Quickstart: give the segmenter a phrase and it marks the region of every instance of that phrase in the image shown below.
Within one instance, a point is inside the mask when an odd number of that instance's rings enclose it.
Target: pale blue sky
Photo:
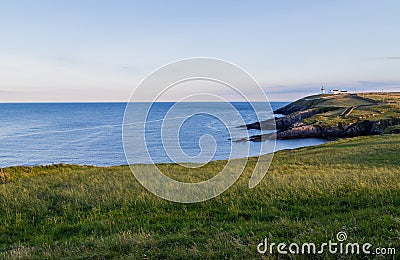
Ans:
[[[322,83],[329,88],[340,88],[359,91],[400,90],[400,1],[182,1],[70,1],[54,0],[25,1],[0,1],[0,102],[15,101],[127,101],[132,90],[146,75],[158,67],[175,60],[199,56],[223,59],[239,65],[251,74],[267,92],[271,100],[291,100],[317,92]]]

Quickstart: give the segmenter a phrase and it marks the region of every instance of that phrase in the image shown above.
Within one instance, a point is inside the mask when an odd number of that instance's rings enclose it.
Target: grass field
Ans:
[[[256,158],[251,159],[240,179],[226,192],[214,199],[197,204],[179,204],[163,200],[146,191],[135,179],[127,166],[113,167],[90,167],[63,165],[33,167],[13,167],[0,169],[0,258],[52,258],[85,258],[98,259],[121,258],[181,259],[230,258],[248,259],[257,258],[274,258],[278,255],[261,255],[257,253],[257,246],[266,236],[273,242],[313,242],[317,244],[336,239],[337,232],[343,230],[348,234],[348,242],[370,243],[375,247],[394,247],[400,251],[400,135],[383,135],[340,140],[319,146],[277,152],[270,169],[261,183],[253,189],[248,189],[248,181]],[[204,179],[223,167],[225,161],[217,161],[199,169],[189,170],[170,164],[158,165],[169,175],[177,179],[192,180]],[[326,253],[318,257],[322,259],[343,257],[356,259],[360,256],[343,256]],[[307,255],[297,256],[291,258],[311,258]]]
[[[314,109],[329,108],[328,111],[320,112],[302,120],[306,124],[310,125],[329,126],[347,125],[364,120],[369,120],[373,121],[385,119],[400,118],[400,93],[396,92],[386,92],[384,93],[370,93],[348,94],[331,95],[325,94],[311,96],[300,99],[285,107],[290,109],[288,112],[294,111],[296,112],[308,109]],[[289,110],[284,107],[283,110]]]

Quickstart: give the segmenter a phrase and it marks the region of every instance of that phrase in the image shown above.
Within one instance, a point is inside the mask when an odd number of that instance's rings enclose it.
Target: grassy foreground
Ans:
[[[375,247],[394,247],[400,252],[400,135],[382,135],[341,140],[320,146],[277,152],[269,171],[261,183],[253,189],[248,189],[248,181],[256,158],[251,158],[247,168],[235,185],[217,198],[197,204],[177,204],[160,199],[148,192],[137,182],[127,166],[115,167],[88,167],[65,165],[30,167],[13,167],[0,170],[0,258],[86,258],[97,259],[120,258],[151,258],[155,259],[176,258],[240,258],[245,259],[278,257],[257,254],[257,246],[266,236],[274,243],[308,242],[321,243],[336,239],[336,233],[344,229],[347,233],[349,242],[370,243]],[[224,161],[212,163],[201,169],[189,171],[175,165],[159,165],[175,179],[203,178],[224,166]],[[320,259],[340,257],[327,253]],[[311,256],[304,255],[291,257],[306,258]]]

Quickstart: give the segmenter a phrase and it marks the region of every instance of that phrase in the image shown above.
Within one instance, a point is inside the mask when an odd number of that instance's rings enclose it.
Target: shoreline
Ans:
[[[252,135],[247,141],[259,142],[271,139],[283,140],[307,138],[317,138],[332,139],[372,135],[377,135],[385,133],[400,133],[400,93],[395,92],[391,93],[364,93],[362,97],[357,94],[323,94],[305,97],[289,104],[274,111],[274,113],[283,115],[285,116],[240,126],[249,129],[267,130],[276,128],[277,132],[273,133]],[[383,94],[385,99],[380,99]]]
[[[39,167],[56,166],[58,165],[63,166],[67,165],[87,167],[97,167],[101,168],[114,167],[128,166],[129,164],[107,165],[82,164],[70,163],[50,163],[48,164],[36,164],[30,165],[26,164],[26,165],[21,164],[6,166],[1,166],[0,169],[3,169],[15,167]],[[321,143],[301,146],[290,148],[285,148],[273,151],[276,153],[282,151],[292,150],[310,147],[316,147],[336,140],[325,140],[327,141]],[[132,164],[135,165],[150,165],[169,164],[173,165],[174,164],[184,163],[203,164],[203,162],[158,162],[156,163],[142,163]],[[266,155],[267,153],[264,154],[256,155],[245,157],[239,158],[221,159],[211,160],[208,162],[215,162],[231,160],[249,158]],[[304,138],[296,140],[303,140],[320,139],[324,140],[326,139],[318,138]],[[291,141],[289,140],[284,140],[287,141]],[[294,140],[296,139],[291,139]]]

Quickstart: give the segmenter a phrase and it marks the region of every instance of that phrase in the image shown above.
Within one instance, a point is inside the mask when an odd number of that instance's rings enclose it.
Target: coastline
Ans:
[[[298,142],[305,141],[305,143],[301,145],[289,145],[292,146],[288,148],[283,145],[280,149],[278,143],[278,149],[274,153],[282,151],[299,149],[307,147],[316,147],[325,144],[329,142],[328,140],[324,141],[323,139],[319,138],[303,138],[303,140],[299,139],[295,140],[286,140],[289,141]],[[60,163],[38,164],[26,164],[12,165],[0,167],[2,169],[13,167],[41,167],[41,166],[45,167],[55,165],[67,165],[87,167],[114,167],[125,166],[129,165],[124,163],[123,164],[109,165],[83,164],[69,163],[58,162]],[[155,163],[150,163],[155,165],[162,164],[167,164],[188,163],[192,162],[157,162]],[[216,159],[209,162],[217,162],[229,160],[230,159]],[[269,153],[265,153],[258,155],[252,155],[246,157],[248,158],[265,155]],[[239,158],[234,157],[236,158],[231,158],[231,160],[238,159],[243,159]],[[138,163],[134,165],[140,165],[144,163]],[[201,161],[197,164],[203,164]]]
[[[121,137],[121,124],[126,103],[64,103],[60,104],[54,103],[44,104],[1,104],[1,110],[0,115],[7,124],[3,125],[0,137],[3,146],[0,150],[1,167],[20,165],[33,166],[59,163],[106,166],[126,164]],[[229,158],[229,142],[226,135],[207,126],[215,126],[206,120],[192,124],[182,140],[191,140],[185,150],[192,154],[196,152],[198,139],[191,134],[201,128],[200,132],[205,133],[209,130],[216,133],[215,137],[218,143],[222,145],[219,154],[214,158],[217,160]],[[248,120],[253,117],[244,103],[234,103]],[[153,150],[160,150],[162,146],[154,144],[161,143],[160,138],[150,139],[150,144]],[[171,162],[164,154],[156,154],[155,162]],[[163,102],[156,108],[163,112],[172,104]],[[159,129],[159,124],[151,121],[149,125],[152,131]],[[288,103],[278,102],[271,105],[276,108]],[[303,145],[291,142],[290,148],[298,147]],[[240,136],[242,130],[234,129],[236,136]],[[256,149],[249,155],[255,155],[258,145],[253,145]],[[140,159],[141,155],[138,153],[138,163],[141,163]],[[153,121],[160,119],[157,114]],[[205,103],[198,103],[202,107]],[[250,133],[256,134],[257,130]],[[283,149],[287,148],[282,145]]]
[[[400,93],[396,92],[389,93],[365,93],[361,96],[357,94],[323,94],[305,97],[276,110],[274,113],[283,114],[283,117],[277,117],[265,121],[257,122],[241,126],[248,129],[268,130],[273,129],[275,124],[277,133],[261,134],[251,136],[248,141],[259,142],[271,139],[281,140],[307,138],[322,138],[330,140],[341,138],[371,135],[377,135],[385,133],[400,133]]]

